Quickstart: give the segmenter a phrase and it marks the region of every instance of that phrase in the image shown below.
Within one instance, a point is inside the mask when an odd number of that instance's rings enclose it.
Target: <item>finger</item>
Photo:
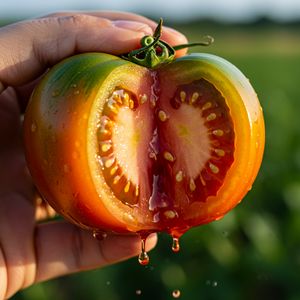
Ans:
[[[139,22],[134,24],[137,32],[132,25],[131,30],[115,26],[110,20],[84,15],[73,15],[73,16],[61,18],[39,19],[19,23],[0,29],[0,51],[1,55],[0,66],[0,81],[4,85],[19,86],[30,82],[41,74],[49,67],[67,57],[77,53],[98,51],[117,55],[128,52],[139,47],[139,41],[145,34],[143,31],[146,25],[142,26]]]
[[[108,235],[104,240],[100,242],[94,239],[90,231],[84,230],[65,221],[59,222],[51,222],[42,224],[37,227],[36,234],[36,249],[37,265],[36,282],[43,281],[55,277],[85,270],[97,268],[124,260],[139,254],[141,250],[140,237],[135,235],[130,236],[114,235]],[[157,238],[156,234],[151,236],[147,239],[146,246],[148,251],[156,245]]]
[[[113,21],[118,21],[122,20],[138,22],[146,24],[152,28],[153,33],[159,21],[155,22],[145,17],[136,14],[120,12],[101,11],[99,12],[83,12],[86,14],[97,17],[106,18]],[[188,43],[187,38],[183,34],[172,28],[163,26],[162,33],[162,39],[172,46]],[[65,17],[75,13],[65,12],[56,13],[48,15],[48,17]],[[183,49],[176,52],[176,56],[180,56],[184,55],[187,51],[187,49]]]
[[[53,218],[58,216],[58,215],[54,209],[45,201],[41,198],[41,196],[37,193],[35,196],[35,203],[36,207],[35,218],[36,221],[42,221]]]

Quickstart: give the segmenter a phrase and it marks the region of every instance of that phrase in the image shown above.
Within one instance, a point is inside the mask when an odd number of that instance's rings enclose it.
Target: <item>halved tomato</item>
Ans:
[[[219,219],[239,203],[251,187],[260,167],[264,146],[264,122],[261,108],[255,92],[249,82],[239,70],[227,61],[209,54],[195,54],[173,59],[149,68],[109,54],[90,53],[75,56],[67,59],[51,69],[37,86],[30,100],[25,114],[24,127],[24,144],[29,169],[40,193],[53,208],[66,219],[97,234],[108,233],[139,234],[143,236],[156,231],[168,232],[177,239],[190,228]]]

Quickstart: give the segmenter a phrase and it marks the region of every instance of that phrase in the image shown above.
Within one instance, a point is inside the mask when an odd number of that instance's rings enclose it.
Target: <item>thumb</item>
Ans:
[[[152,29],[147,25],[142,23],[130,21],[120,21],[112,22],[107,19],[81,14],[58,18],[53,18],[37,19],[14,24],[0,29],[0,84],[0,94],[6,85],[15,86],[23,85],[31,81],[43,73],[48,67],[52,66],[63,59],[77,53],[97,51],[117,55],[128,52],[139,47],[139,41],[146,34],[152,33]]]

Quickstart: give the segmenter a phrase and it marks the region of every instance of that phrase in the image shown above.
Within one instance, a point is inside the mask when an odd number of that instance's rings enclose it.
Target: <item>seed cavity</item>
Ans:
[[[186,93],[183,91],[181,91],[180,94],[181,101],[184,102],[186,99]]]
[[[130,181],[128,181],[124,189],[124,191],[126,194],[129,190],[130,188]]]
[[[157,158],[156,154],[152,151],[149,155],[150,158],[157,160]]]
[[[168,152],[165,152],[164,154],[164,158],[169,161],[172,162],[174,162],[174,158],[172,154]]]
[[[196,91],[195,93],[193,93],[191,100],[192,104],[193,103],[198,99],[199,95]]]
[[[110,168],[113,164],[114,162],[114,158],[109,158],[111,159],[106,160],[105,165],[106,168]]]
[[[134,101],[130,99],[129,104],[129,106],[132,110],[134,107]]]
[[[141,96],[141,100],[140,100],[143,105],[147,100],[148,98],[146,94],[144,94]]]
[[[161,110],[158,112],[158,116],[159,118],[162,122],[166,121],[167,117],[166,113],[164,112],[166,111]]]
[[[225,155],[225,151],[221,149],[215,149],[215,153],[216,153],[220,156],[224,156]]]
[[[180,171],[176,174],[175,180],[176,179],[177,182],[181,182],[183,178],[183,173],[184,172]]]
[[[207,102],[202,108],[202,110],[204,110],[208,109],[212,106],[211,102]]]
[[[120,176],[115,176],[113,182],[113,184],[117,184],[119,181],[120,180]]]
[[[111,104],[109,107],[112,112],[116,114],[118,114],[119,110],[119,108],[117,104]]]
[[[154,95],[151,95],[150,100],[150,108],[154,108],[156,105],[156,99]]]
[[[199,178],[200,176],[200,180],[203,186],[206,186],[206,183],[200,173]]]
[[[221,130],[214,130],[213,133],[214,135],[219,136],[223,136],[224,132]]]
[[[113,97],[113,100],[120,104],[124,104],[123,103],[118,93],[114,93],[112,99]]]
[[[189,188],[190,186],[191,191],[193,191],[197,188],[196,187],[195,183],[193,179],[190,179]]]
[[[123,98],[124,96],[124,101],[126,106],[129,107],[129,95],[126,93],[125,92]]]
[[[209,165],[209,166],[213,173],[217,174],[219,172],[219,168],[216,166],[212,164]]]
[[[176,216],[175,212],[170,210],[171,211],[168,211],[164,212],[164,214],[167,218],[171,218],[172,219]]]
[[[110,175],[114,175],[118,169],[118,166],[113,167],[110,171]]]
[[[111,144],[103,144],[101,148],[102,152],[107,152],[110,148],[111,150]]]
[[[217,119],[216,118],[216,114],[214,113],[212,113],[208,115],[207,120],[210,121]]]

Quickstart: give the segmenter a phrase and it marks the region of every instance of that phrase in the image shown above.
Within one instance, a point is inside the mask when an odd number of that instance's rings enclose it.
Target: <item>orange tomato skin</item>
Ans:
[[[139,217],[137,209],[132,211],[132,217],[128,207],[124,208],[125,213],[120,214],[108,205],[109,198],[96,186],[97,178],[91,171],[90,151],[88,138],[93,122],[91,115],[95,102],[100,101],[98,96],[113,90],[116,84],[111,82],[114,78],[132,77],[132,82],[148,81],[151,75],[148,70],[116,57],[104,54],[83,54],[63,61],[47,73],[37,87],[32,96],[27,108],[24,121],[24,137],[25,153],[29,169],[36,185],[41,194],[58,213],[74,224],[93,231],[100,232],[132,234],[139,232],[163,231],[181,234],[189,228],[207,223],[219,219],[239,203],[251,187],[259,170],[264,150],[264,124],[262,112],[257,96],[246,78],[233,66],[224,60],[214,56],[203,54],[187,56],[175,59],[170,63],[156,67],[152,72],[157,72],[161,82],[162,92],[165,98],[170,95],[174,86],[190,82],[202,76],[213,83],[224,95],[228,102],[235,125],[236,136],[234,161],[217,195],[209,197],[205,203],[195,202],[182,213],[182,222],[170,229],[157,227],[155,223],[148,220],[143,223],[143,217]]]

